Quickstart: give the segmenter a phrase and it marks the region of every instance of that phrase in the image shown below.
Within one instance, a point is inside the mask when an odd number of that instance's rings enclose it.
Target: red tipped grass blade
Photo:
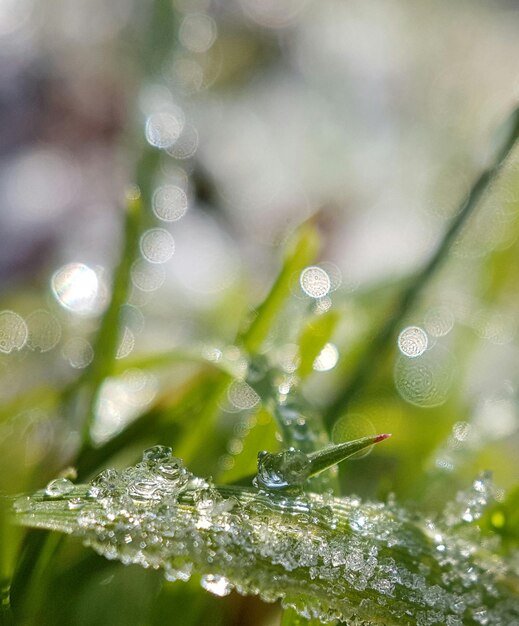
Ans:
[[[365,437],[355,440],[334,445],[317,452],[311,453],[307,456],[310,462],[310,476],[313,476],[341,462],[362,450],[391,437],[391,434],[377,434],[379,435]]]

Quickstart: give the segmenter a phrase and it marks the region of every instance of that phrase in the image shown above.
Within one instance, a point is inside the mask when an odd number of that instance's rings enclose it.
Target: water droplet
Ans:
[[[170,259],[173,255],[175,250],[175,244],[172,235],[166,230],[159,228],[152,228],[143,233],[140,244],[142,254],[145,259],[151,263],[164,263]]]
[[[67,494],[73,491],[74,487],[73,483],[69,479],[65,478],[58,478],[53,480],[48,483],[45,489],[45,495],[52,497],[59,497]]]
[[[255,484],[260,488],[277,490],[301,486],[308,479],[311,469],[311,464],[306,454],[299,450],[291,448],[278,454],[273,454],[266,452],[260,452],[258,455],[258,462],[257,475],[254,480]]]
[[[321,351],[314,361],[313,366],[313,370],[321,372],[328,371],[334,368],[338,361],[339,357],[339,352],[336,346],[332,343],[326,343]]]
[[[164,221],[170,222],[177,221],[185,215],[188,207],[187,196],[184,190],[177,186],[173,185],[163,185],[154,192],[152,199],[152,203],[153,211],[158,218]]]
[[[418,357],[426,351],[428,344],[428,336],[422,328],[415,326],[411,326],[404,329],[400,334],[398,338],[398,346],[401,352],[406,356],[412,358]]]
[[[209,574],[202,576],[201,581],[201,586],[208,591],[215,595],[222,597],[230,594],[233,588],[231,584],[228,579],[223,576]]]
[[[26,343],[28,335],[28,329],[26,324],[22,317],[13,311],[5,310],[0,312],[0,352],[9,354],[14,350],[20,350]]]
[[[37,350],[41,352],[46,352],[54,348],[61,338],[61,326],[57,319],[47,311],[43,309],[34,311],[27,317],[28,335],[27,345],[33,350]]]
[[[310,266],[303,270],[300,277],[300,284],[303,291],[309,296],[313,298],[323,298],[329,293],[331,286],[330,278],[326,271],[317,266]]]
[[[51,286],[52,292],[60,305],[66,309],[76,314],[85,316],[96,315],[100,313],[106,304],[106,299],[97,274],[93,269],[81,263],[72,263],[63,266],[51,277]]]

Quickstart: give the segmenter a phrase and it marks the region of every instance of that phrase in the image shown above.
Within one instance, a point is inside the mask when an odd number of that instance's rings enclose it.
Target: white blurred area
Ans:
[[[1,229],[6,236],[0,259],[6,266],[25,261],[35,246],[53,245],[58,261],[112,265],[122,191],[132,174],[132,155],[116,154],[120,130],[132,120],[132,110],[140,111],[142,131],[153,146],[170,151],[172,162],[187,160],[187,176],[200,163],[217,191],[216,203],[245,261],[271,273],[275,260],[269,247],[282,241],[297,224],[316,212],[322,212],[327,244],[326,253],[353,282],[366,284],[411,270],[429,254],[445,224],[445,188],[454,207],[464,190],[456,181],[469,179],[486,159],[491,130],[516,100],[519,82],[518,15],[507,3],[381,2],[304,1],[268,2],[237,0],[223,7],[209,0],[190,3],[176,0],[180,33],[161,76],[145,76],[146,88],[139,97],[126,86],[136,68],[127,67],[115,44],[124,43],[128,28],[138,30],[143,23],[141,5],[135,2],[88,3],[57,1],[44,7],[29,0],[0,0],[0,52],[3,101],[12,142],[2,148],[0,173]],[[196,268],[185,253],[176,257],[175,273],[185,276]],[[218,228],[211,235],[201,216],[203,246],[220,246]],[[193,248],[173,232],[177,246]],[[166,175],[161,182],[165,186],[179,183]],[[18,120],[20,104],[27,109],[27,117]],[[169,215],[183,214],[184,209],[171,208]],[[189,289],[198,280],[181,279]],[[33,94],[39,79],[42,93]],[[32,133],[20,128],[29,121]],[[44,121],[38,99],[44,100]],[[64,253],[76,249],[76,259]]]
[[[3,354],[13,357],[27,348],[61,360],[57,372],[83,369],[94,357],[91,340],[109,298],[110,278],[120,250],[125,188],[136,182],[135,167],[145,149],[155,151],[157,166],[150,176],[148,219],[131,272],[132,285],[117,358],[174,347],[224,329],[232,341],[232,320],[215,329],[207,319],[228,298],[240,312],[239,294],[250,305],[260,299],[279,267],[280,247],[299,224],[313,216],[323,236],[323,251],[300,283],[321,314],[331,308],[332,276],[323,266],[331,262],[346,294],[415,272],[430,255],[474,177],[489,158],[497,127],[519,96],[519,13],[510,2],[367,0],[229,0],[172,0],[178,25],[165,61],[151,73],[138,54],[152,1],[55,0],[46,4],[28,0],[0,0],[0,284],[7,293],[33,289],[32,296],[1,306],[5,331]],[[457,272],[424,318],[408,322],[432,343],[443,340],[456,324],[463,324],[494,345],[509,345],[516,334],[510,319],[471,300],[472,262],[484,264],[484,254],[514,242],[508,238],[517,190],[511,191],[510,211],[491,212],[456,247]],[[127,395],[127,381],[113,380],[105,387],[100,408],[100,440],[135,413],[132,399],[118,414],[114,407]],[[403,370],[428,374],[430,352],[413,336],[401,361]],[[313,366],[316,371],[331,371],[338,361],[340,347],[328,342]],[[418,389],[431,405],[443,396]]]

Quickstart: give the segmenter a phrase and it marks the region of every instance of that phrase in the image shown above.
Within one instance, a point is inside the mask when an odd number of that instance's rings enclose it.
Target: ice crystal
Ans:
[[[194,476],[165,446],[146,450],[141,463],[121,471],[105,470],[88,485],[76,486],[67,492],[50,489],[16,500],[16,518],[25,525],[63,531],[79,536],[84,543],[109,559],[163,570],[166,580],[188,580],[193,572],[201,576],[202,588],[222,597],[233,589],[242,594],[256,594],[266,601],[280,601],[301,615],[327,622],[340,619],[352,625],[371,623],[408,626],[471,625],[513,626],[519,624],[518,568],[487,549],[477,527],[462,520],[467,510],[474,520],[480,516],[492,490],[488,476],[476,480],[471,491],[459,497],[443,518],[433,521],[412,517],[394,504],[363,503],[358,498],[335,498],[309,493],[292,493],[234,487],[217,487],[209,481]]]

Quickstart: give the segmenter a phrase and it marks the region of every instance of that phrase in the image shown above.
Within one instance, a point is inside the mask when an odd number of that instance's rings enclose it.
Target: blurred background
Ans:
[[[433,254],[477,175],[491,160],[519,94],[519,12],[514,2],[464,1],[223,0],[46,0],[0,0],[0,489],[8,493],[40,488],[67,465],[76,465],[81,444],[82,405],[75,395],[96,356],[95,336],[109,304],[113,273],[121,258],[127,198],[141,194],[146,213],[139,234],[139,253],[131,258],[130,285],[119,320],[115,366],[103,380],[93,406],[91,455],[144,415],[154,416],[135,438],[84,468],[83,478],[103,464],[132,463],[145,445],[161,442],[181,450],[191,469],[231,482],[253,471],[257,449],[279,446],[275,426],[243,384],[218,401],[215,420],[197,430],[197,411],[215,399],[185,400],[197,379],[207,389],[213,379],[192,357],[229,363],[239,374],[247,365],[233,341],[275,279],[287,241],[299,225],[310,220],[321,236],[322,248],[309,273],[294,277],[292,295],[264,350],[285,377],[280,384],[291,390],[300,324],[309,316],[335,310],[340,320],[299,391],[312,410],[323,413],[342,389],[400,293]],[[394,439],[348,467],[342,479],[345,491],[376,498],[394,492],[400,500],[434,511],[442,508],[445,496],[489,467],[500,490],[518,484],[519,260],[519,156],[517,152],[463,229],[442,264],[351,401],[331,435],[337,441],[389,430]],[[277,623],[277,610],[234,596],[219,602],[190,584],[159,585],[159,575],[105,563],[71,543],[59,558],[49,597],[69,580],[70,605],[51,611],[48,623],[113,624],[177,623],[170,610],[180,602],[193,608],[179,624]],[[165,367],[146,366],[144,356],[171,354]],[[131,598],[124,610],[112,599],[121,596]]]

